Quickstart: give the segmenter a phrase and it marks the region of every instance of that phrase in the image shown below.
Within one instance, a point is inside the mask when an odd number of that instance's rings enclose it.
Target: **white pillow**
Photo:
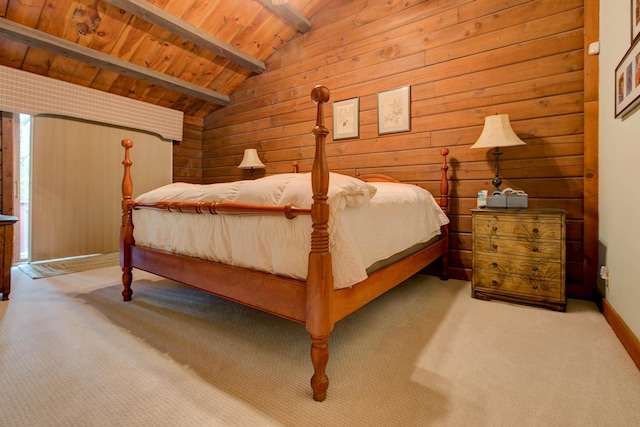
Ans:
[[[375,194],[377,190],[375,187],[359,179],[336,173],[330,173],[329,179],[328,198],[328,202],[334,209],[341,209],[346,206],[350,206],[354,207],[368,204],[370,200]],[[311,185],[311,174],[307,173],[303,174],[293,174],[297,177],[290,181],[284,190],[278,205],[292,204],[298,207],[310,207],[313,201],[313,191]]]

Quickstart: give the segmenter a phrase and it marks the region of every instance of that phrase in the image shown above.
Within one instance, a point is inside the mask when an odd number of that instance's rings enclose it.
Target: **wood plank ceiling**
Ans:
[[[204,118],[212,112],[228,104],[232,93],[252,74],[265,72],[265,62],[276,50],[299,32],[304,33],[310,29],[310,19],[328,0],[0,0],[0,64],[88,87],[179,110],[190,116]]]

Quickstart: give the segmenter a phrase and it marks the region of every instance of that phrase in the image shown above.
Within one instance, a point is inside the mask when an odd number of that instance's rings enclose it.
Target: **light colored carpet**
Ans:
[[[37,279],[97,269],[119,265],[119,252],[114,253],[96,254],[80,257],[67,258],[58,260],[37,262],[20,264],[19,267],[21,271],[33,279]]]
[[[34,281],[14,269],[11,300],[0,304],[0,425],[9,426],[455,426],[640,426],[640,373],[593,303],[570,299],[567,313],[471,299],[469,283],[418,275],[337,324],[330,341],[331,349],[328,372],[331,382],[326,402],[312,402],[309,381],[312,371],[309,353],[310,341],[303,326],[135,270],[134,301],[121,302],[120,268],[112,267]]]

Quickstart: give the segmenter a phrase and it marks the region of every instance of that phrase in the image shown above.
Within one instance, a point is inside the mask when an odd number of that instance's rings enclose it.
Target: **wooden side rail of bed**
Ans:
[[[290,220],[300,215],[311,215],[311,208],[299,208],[293,205],[289,204],[282,206],[273,206],[251,205],[232,202],[174,202],[160,201],[149,203],[134,202],[133,203],[133,209],[152,209],[171,212],[203,214],[220,215],[239,215],[243,216],[254,215],[273,215],[284,216]]]
[[[287,207],[265,207],[228,203],[212,204],[174,204],[161,202],[148,204],[138,204],[132,200],[133,189],[130,154],[133,144],[129,139],[121,142],[125,148],[122,210],[123,214],[120,236],[120,259],[124,289],[122,293],[125,302],[132,298],[132,269],[137,268],[297,322],[303,323],[311,337],[311,358],[314,371],[311,381],[313,398],[318,401],[324,401],[329,382],[326,372],[329,355],[329,336],[336,322],[418,272],[440,258],[442,265],[442,278],[447,279],[449,240],[448,225],[442,226],[440,238],[430,245],[400,260],[369,275],[367,279],[348,288],[334,289],[334,282],[328,232],[329,210],[328,200],[329,172],[325,150],[325,139],[329,132],[324,123],[324,106],[329,100],[329,90],[323,86],[316,86],[310,96],[317,107],[316,124],[312,132],[315,137],[315,153],[311,176],[313,202],[310,209]],[[283,215],[295,221],[295,216],[310,214],[312,219],[311,242],[306,280],[299,280],[254,270],[241,268],[136,245],[133,232],[132,210],[147,208],[204,214],[229,215]],[[446,214],[448,198],[448,188],[446,156],[449,150],[444,149],[439,153],[443,156],[439,203]]]

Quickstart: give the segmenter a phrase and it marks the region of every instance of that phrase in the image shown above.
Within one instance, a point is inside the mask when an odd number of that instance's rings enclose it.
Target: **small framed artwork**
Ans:
[[[359,135],[359,98],[355,98],[339,101],[333,103],[333,126],[334,130],[333,135],[333,139],[357,138]]]
[[[637,38],[618,65],[615,70],[615,118],[627,116],[640,102],[640,38]]]
[[[631,38],[632,44],[640,34],[640,0],[631,0]]]
[[[401,88],[378,93],[378,130],[379,134],[383,134],[408,131],[410,130],[410,87],[406,86]]]

